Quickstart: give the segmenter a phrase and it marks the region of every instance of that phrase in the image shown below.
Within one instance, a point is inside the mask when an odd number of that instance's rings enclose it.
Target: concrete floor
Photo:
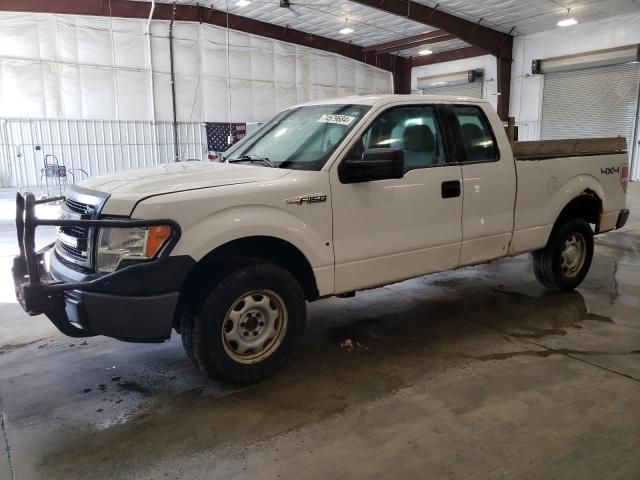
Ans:
[[[434,275],[360,294],[354,299],[330,299],[310,305],[309,324],[303,343],[285,370],[269,381],[244,388],[232,388],[210,381],[195,370],[183,353],[178,336],[163,345],[133,345],[102,337],[76,341],[58,334],[45,318],[26,316],[14,302],[7,269],[14,250],[11,205],[0,201],[1,295],[0,349],[1,479],[270,479],[417,478],[640,479],[640,184],[630,186],[631,223],[622,231],[598,237],[594,266],[580,290],[567,294],[549,295],[535,282],[528,256],[499,261],[491,265]],[[345,338],[353,340],[353,351],[340,347]]]

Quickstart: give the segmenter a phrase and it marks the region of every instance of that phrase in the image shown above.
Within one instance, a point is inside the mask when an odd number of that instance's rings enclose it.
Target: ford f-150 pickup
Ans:
[[[377,287],[415,277],[532,252],[535,277],[551,291],[575,289],[588,274],[594,250],[594,235],[623,227],[629,214],[624,202],[628,175],[627,143],[621,138],[526,142],[512,142],[499,118],[486,101],[462,98],[400,95],[351,97],[314,102],[288,108],[223,154],[220,162],[189,162],[166,164],[89,179],[69,188],[65,197],[37,200],[32,193],[18,193],[16,221],[21,254],[14,260],[13,272],[18,300],[29,315],[45,314],[65,334],[76,337],[102,335],[133,342],[159,342],[179,332],[188,357],[209,376],[242,383],[257,381],[282,366],[300,338],[306,321],[306,302]],[[58,226],[56,243],[36,252],[34,238],[37,226]],[[51,220],[35,216],[36,204],[59,201],[61,217]]]

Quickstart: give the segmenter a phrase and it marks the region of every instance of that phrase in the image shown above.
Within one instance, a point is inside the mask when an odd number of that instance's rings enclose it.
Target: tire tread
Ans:
[[[288,355],[276,355],[277,350],[263,362],[251,365],[251,368],[241,368],[231,369],[210,352],[211,346],[204,332],[207,322],[211,321],[210,316],[223,293],[232,290],[235,286],[244,284],[248,277],[256,275],[277,276],[289,285],[297,302],[301,303],[302,309],[296,313],[292,310],[301,305],[287,305],[290,323],[297,322],[291,333],[295,337],[284,346],[284,341],[277,349],[284,347],[292,350],[300,339],[306,318],[306,305],[303,290],[293,275],[286,270],[274,264],[268,263],[261,263],[241,267],[231,272],[213,285],[210,291],[206,296],[201,306],[191,320],[186,322],[183,331],[186,339],[182,341],[188,356],[187,346],[190,348],[193,360],[200,370],[211,378],[223,380],[233,383],[244,384],[254,383],[272,374],[286,363]],[[289,335],[290,324],[285,335]],[[297,318],[291,318],[297,313]]]
[[[557,224],[553,229],[548,242],[545,247],[532,253],[534,274],[537,280],[544,286],[551,291],[556,292],[563,292],[575,289],[584,279],[590,267],[593,256],[594,247],[593,232],[586,219],[576,218],[572,218]],[[554,263],[557,250],[562,247],[561,243],[567,234],[575,231],[580,231],[586,235],[587,249],[585,262],[581,271],[577,276],[570,280],[563,277],[557,269]]]

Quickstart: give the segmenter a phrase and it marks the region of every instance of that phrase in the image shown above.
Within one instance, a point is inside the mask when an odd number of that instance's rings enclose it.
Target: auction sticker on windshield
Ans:
[[[348,126],[357,118],[352,116],[347,115],[325,114],[320,117],[317,121],[319,123],[327,123],[343,125]]]

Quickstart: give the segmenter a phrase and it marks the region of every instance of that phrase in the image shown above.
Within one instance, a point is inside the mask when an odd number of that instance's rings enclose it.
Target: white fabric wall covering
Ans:
[[[152,125],[154,111],[156,122],[169,122],[173,119],[171,97],[168,21],[153,21],[151,25],[151,59],[147,50],[146,20],[62,15],[0,12],[0,120],[0,161],[2,187],[38,184],[43,153],[34,151],[35,145],[42,145],[45,153],[54,153],[69,167],[86,169],[93,175],[136,166],[170,161],[173,157],[169,124]],[[206,158],[206,138],[201,122],[263,122],[280,110],[303,101],[355,94],[392,93],[392,76],[389,72],[337,55],[240,32],[229,31],[229,55],[227,55],[227,29],[194,23],[176,22],[174,26],[177,116],[185,135],[179,134],[184,158]],[[49,129],[60,137],[42,136]],[[103,128],[107,137],[100,136]],[[151,70],[154,84],[151,89]]]
[[[149,73],[151,60],[154,73],[156,118],[160,121],[172,121],[168,30],[169,22],[152,21],[152,59],[148,58],[145,30],[146,20],[80,16],[0,12],[0,117],[85,119],[94,120],[152,120]],[[236,31],[229,32],[229,85],[227,81],[227,33],[225,28],[177,21],[174,26],[177,111],[180,122],[205,121],[263,122],[279,110],[299,102],[351,94],[391,93],[392,77],[389,72],[333,54]],[[227,97],[228,90],[231,95],[231,111],[229,115]]]
[[[174,158],[173,124],[169,122],[117,121],[85,120],[49,120],[6,118],[0,120],[0,179],[1,185],[15,187],[40,185],[45,155],[52,154],[72,172],[68,178],[69,183],[87,177],[81,170],[92,176],[155,164],[171,162]],[[179,152],[181,160],[204,159],[207,154],[206,132],[203,123],[178,123]]]

